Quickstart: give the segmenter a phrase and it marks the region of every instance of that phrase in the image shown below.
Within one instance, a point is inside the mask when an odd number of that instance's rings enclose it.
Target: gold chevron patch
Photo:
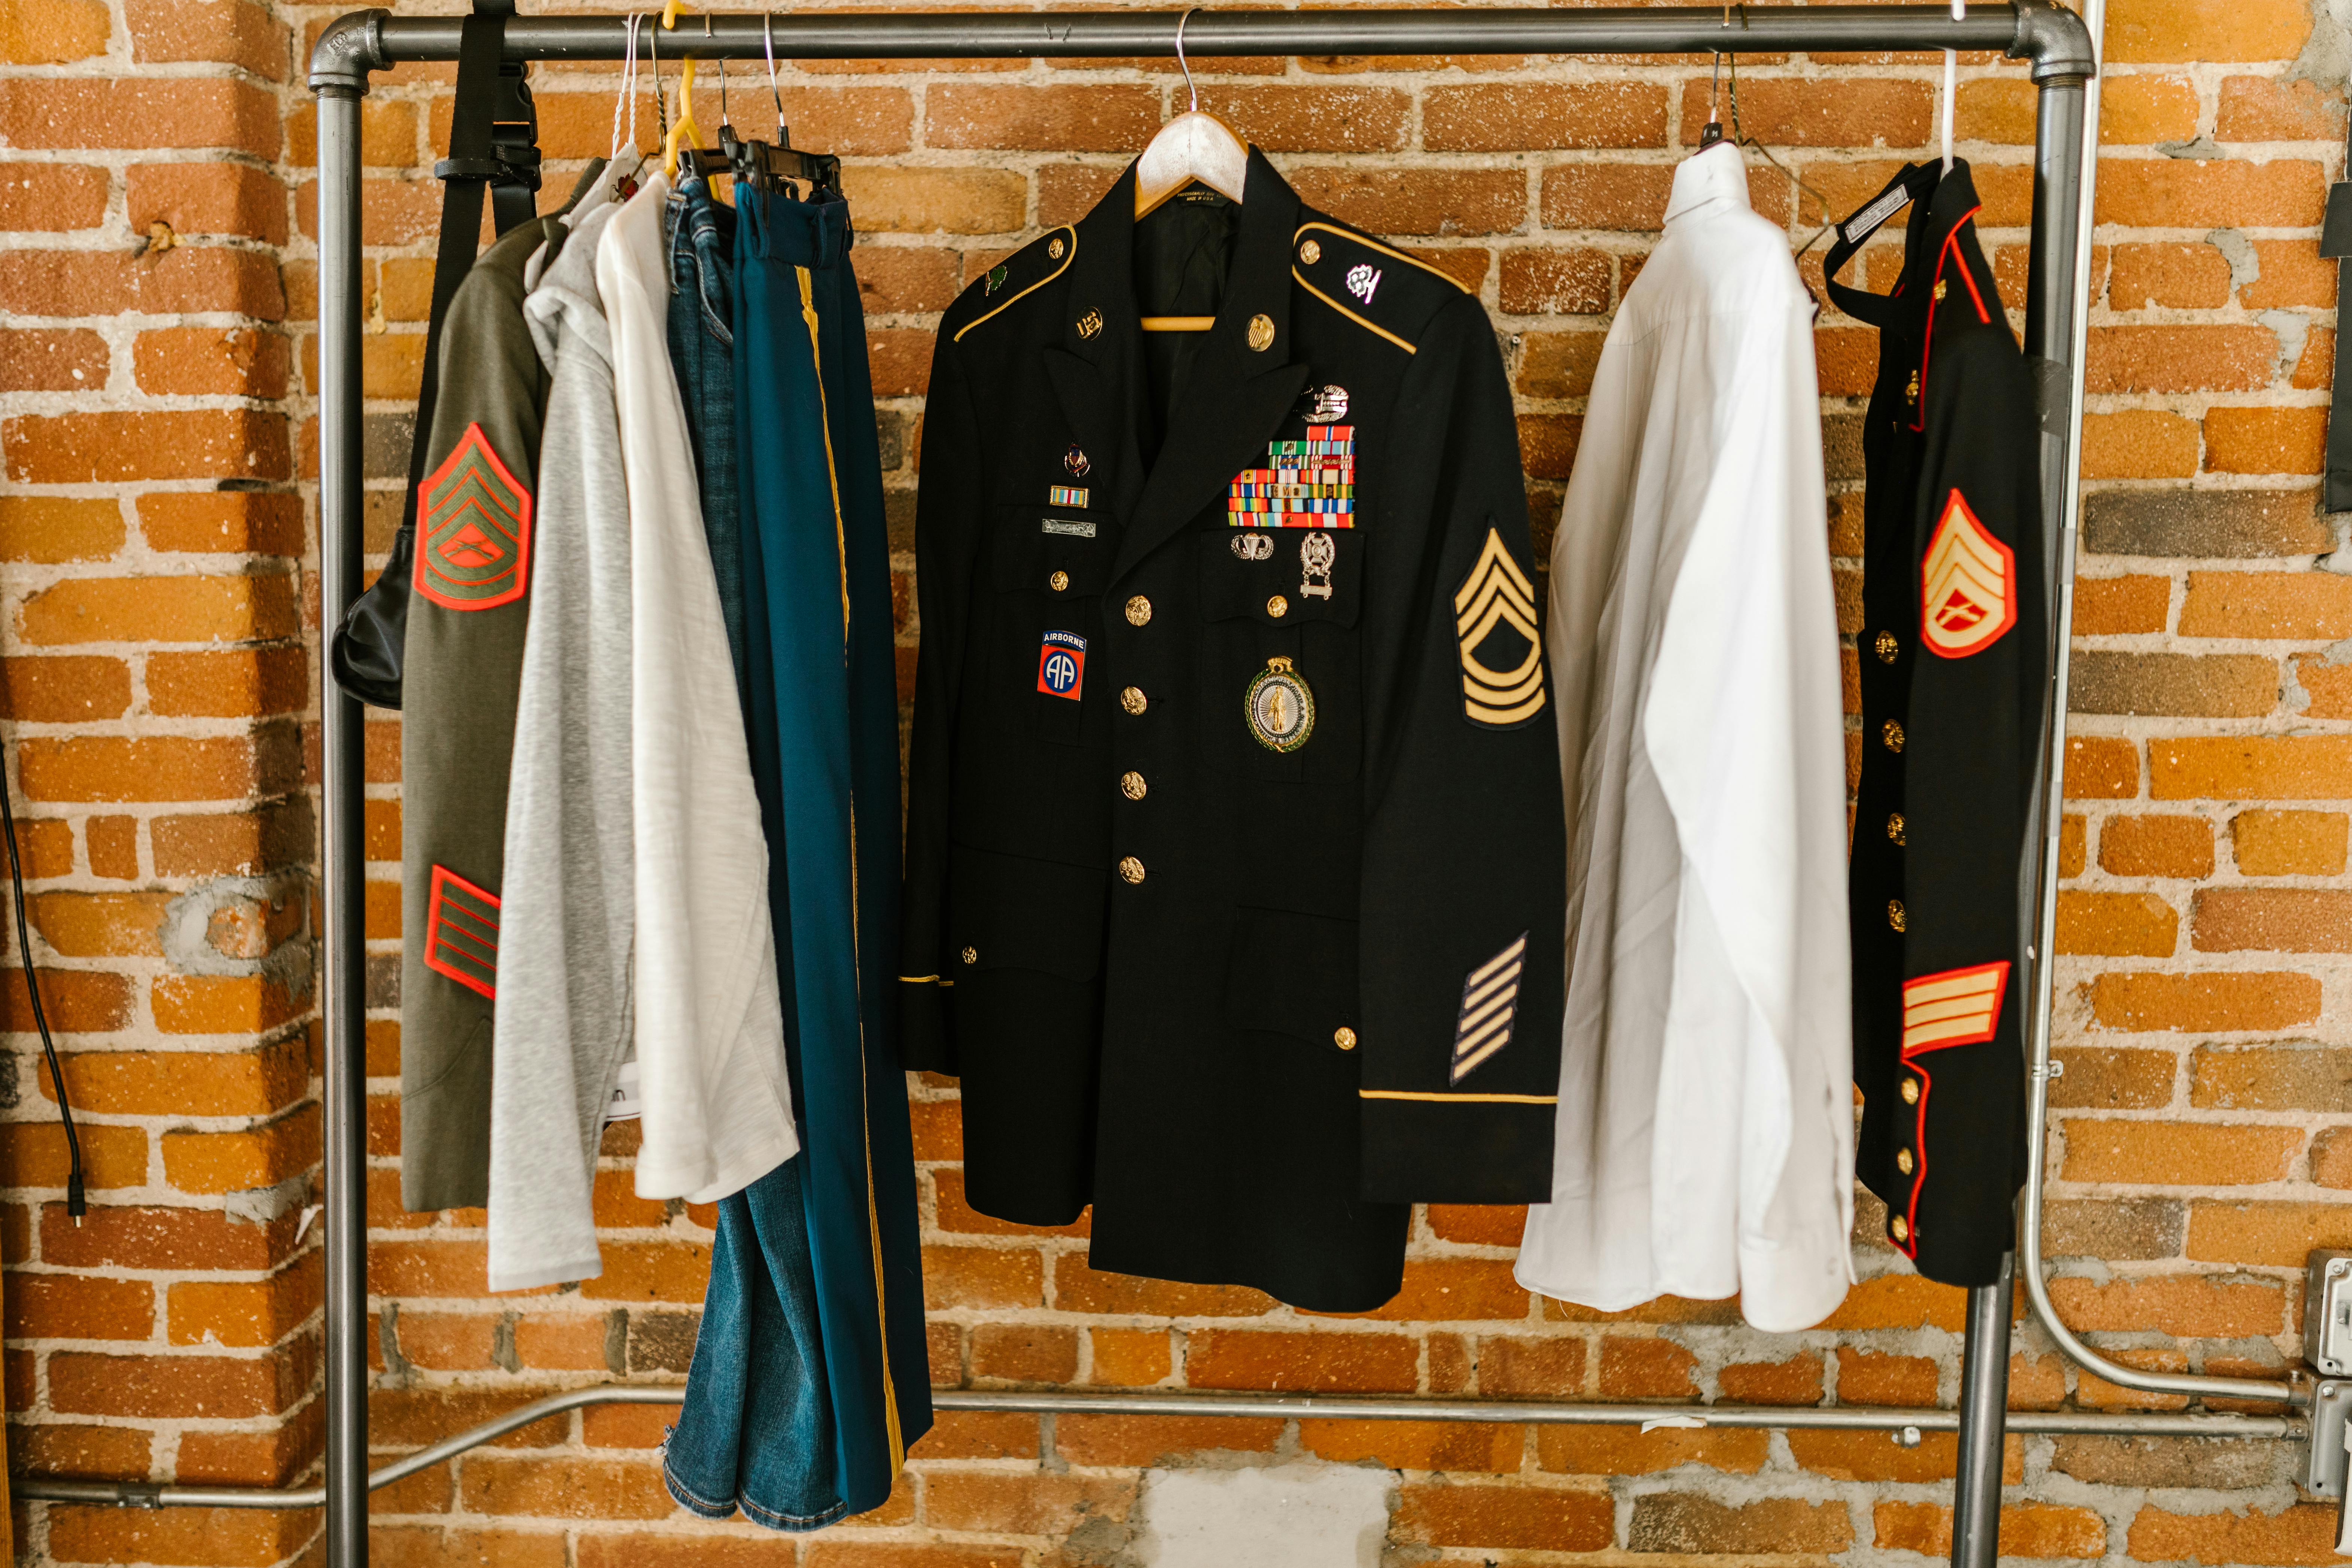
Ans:
[[[1532,582],[1516,562],[1496,529],[1490,529],[1478,561],[1454,595],[1465,716],[1470,722],[1486,728],[1515,728],[1533,719],[1545,706],[1541,643],[1536,617]],[[1489,650],[1490,640],[1500,644],[1500,654]]]
[[[2007,960],[1921,976],[1904,983],[1905,1027],[1900,1055],[1906,1060],[1919,1052],[1990,1040],[1995,1036],[2010,964]]]
[[[1921,639],[1932,652],[1948,658],[1965,658],[1990,646],[2016,623],[2017,610],[2014,553],[1983,528],[1958,489],[1953,489],[1922,563]]]

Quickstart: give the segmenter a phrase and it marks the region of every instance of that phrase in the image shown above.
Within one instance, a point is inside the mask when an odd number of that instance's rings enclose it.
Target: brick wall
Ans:
[[[79,1228],[62,1215],[63,1147],[36,1063],[18,950],[0,973],[0,1168],[10,1464],[40,1476],[272,1484],[304,1474],[317,1452],[317,1112],[310,908],[316,781],[310,110],[297,63],[329,11],[233,0],[0,0],[0,694],[26,810],[37,966],[82,1112],[94,1209]],[[2352,800],[2352,570],[2314,504],[2333,343],[2334,279],[2314,240],[2343,133],[2343,53],[2297,0],[2116,0],[2109,39],[2062,952],[2053,1244],[2063,1310],[2117,1355],[2171,1366],[2276,1369],[2294,1351],[2302,1251],[2352,1241],[2352,971],[2346,808]],[[1549,1563],[1523,1553],[1794,1554],[1915,1565],[1947,1550],[1950,1439],[1904,1449],[1884,1436],[1100,1417],[948,1416],[884,1511],[802,1543],[674,1512],[654,1462],[666,1411],[607,1407],[552,1420],[379,1494],[375,1560],[393,1568],[1041,1568],[1116,1561],[1142,1465],[1315,1458],[1400,1470],[1391,1561]],[[1862,1285],[1828,1325],[1797,1337],[1751,1333],[1728,1305],[1672,1301],[1611,1317],[1529,1300],[1508,1277],[1516,1213],[1439,1207],[1418,1218],[1404,1295],[1377,1315],[1320,1319],[1246,1291],[1161,1285],[1090,1271],[1082,1227],[1043,1233],[984,1220],[963,1204],[953,1084],[914,1085],[936,1379],[950,1385],[1239,1388],[1909,1405],[1956,1396],[1958,1293],[1919,1282],[1860,1216]],[[1703,64],[1439,58],[1214,61],[1202,100],[1271,151],[1308,199],[1396,238],[1480,290],[1508,341],[1532,496],[1548,533],[1607,315],[1652,244],[1669,179],[1706,119]],[[1032,234],[1082,214],[1181,96],[1168,64],[912,63],[788,68],[783,98],[797,140],[847,159],[900,570],[905,570],[930,332],[957,288]],[[390,1457],[551,1389],[620,1376],[676,1383],[688,1363],[709,1237],[708,1211],[634,1197],[625,1133],[610,1140],[599,1188],[607,1272],[573,1290],[487,1296],[479,1212],[407,1216],[396,1205],[397,723],[378,714],[368,742],[375,1442]],[[2329,1512],[2296,1497],[2285,1445],[2011,1437],[2004,1551],[2031,1558],[2325,1562]],[[1938,61],[1925,57],[1745,59],[1740,118],[1819,197],[1752,159],[1755,202],[1801,239],[1927,148]],[[388,542],[418,363],[449,72],[405,68],[364,105],[372,550]],[[317,1516],[18,1508],[21,1561],[268,1565],[304,1559]],[[1968,60],[1958,117],[2010,305],[2021,305],[2033,95],[2020,68]],[[1819,336],[1843,605],[1858,605],[1858,412],[1873,358],[1870,333],[1827,313]],[[537,78],[552,187],[605,142],[613,74],[543,68]],[[2161,1405],[2074,1373],[2028,1332],[2012,1368],[2020,1406]],[[743,121],[765,124],[757,71],[736,70]]]

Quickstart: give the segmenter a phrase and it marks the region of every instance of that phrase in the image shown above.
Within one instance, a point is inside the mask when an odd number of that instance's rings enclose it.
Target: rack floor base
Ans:
[[[1913,1447],[1925,1433],[1958,1431],[1961,1412],[1945,1408],[1799,1407],[1720,1405],[1670,1405],[1257,1394],[1129,1394],[937,1390],[932,1402],[940,1410],[1001,1414],[1177,1415],[1215,1417],[1330,1418],[1549,1425],[1629,1425],[1656,1423],[1685,1427],[1883,1430],[1895,1442]],[[2021,1434],[2308,1440],[2310,1424],[2303,1416],[2185,1412],[2009,1412],[2005,1429]],[[324,1506],[326,1487],[265,1489],[20,1479],[14,1495],[24,1500],[130,1507],[304,1509]],[[684,1397],[681,1387],[600,1385],[551,1394],[370,1472],[367,1488],[373,1491],[550,1415],[602,1404],[676,1405]]]

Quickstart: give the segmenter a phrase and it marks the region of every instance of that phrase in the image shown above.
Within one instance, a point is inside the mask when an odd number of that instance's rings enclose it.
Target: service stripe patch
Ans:
[[[439,865],[434,866],[431,880],[424,958],[426,967],[486,997],[495,998],[500,899]]]
[[[1499,952],[1469,973],[1464,984],[1459,1006],[1450,1082],[1458,1084],[1465,1077],[1505,1048],[1512,1037],[1528,934],[1524,931]]]
[[[2011,963],[2002,961],[1909,979],[1904,985],[1904,1034],[1901,1050],[1906,1059],[1918,1052],[1992,1039],[1997,1027]]]
[[[1473,723],[1496,728],[1514,727],[1530,719],[1544,707],[1542,649],[1536,616],[1532,582],[1513,558],[1496,530],[1490,528],[1481,556],[1454,595],[1465,715]],[[1497,628],[1507,628],[1524,640],[1525,651],[1513,667],[1500,670],[1486,662],[1480,650]]]

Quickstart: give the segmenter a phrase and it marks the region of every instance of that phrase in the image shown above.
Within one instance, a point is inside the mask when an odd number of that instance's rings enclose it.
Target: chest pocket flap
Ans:
[[[950,873],[950,967],[959,974],[996,968],[1029,969],[1079,981],[1094,978],[1099,969],[1108,880],[1104,871],[1023,857],[999,854],[957,846],[952,852]]]
[[[1357,618],[1364,573],[1364,551],[1353,530],[1225,528],[1203,531],[1199,546],[1202,616],[1207,620],[1250,618],[1270,626],[1311,622],[1352,627]]]

